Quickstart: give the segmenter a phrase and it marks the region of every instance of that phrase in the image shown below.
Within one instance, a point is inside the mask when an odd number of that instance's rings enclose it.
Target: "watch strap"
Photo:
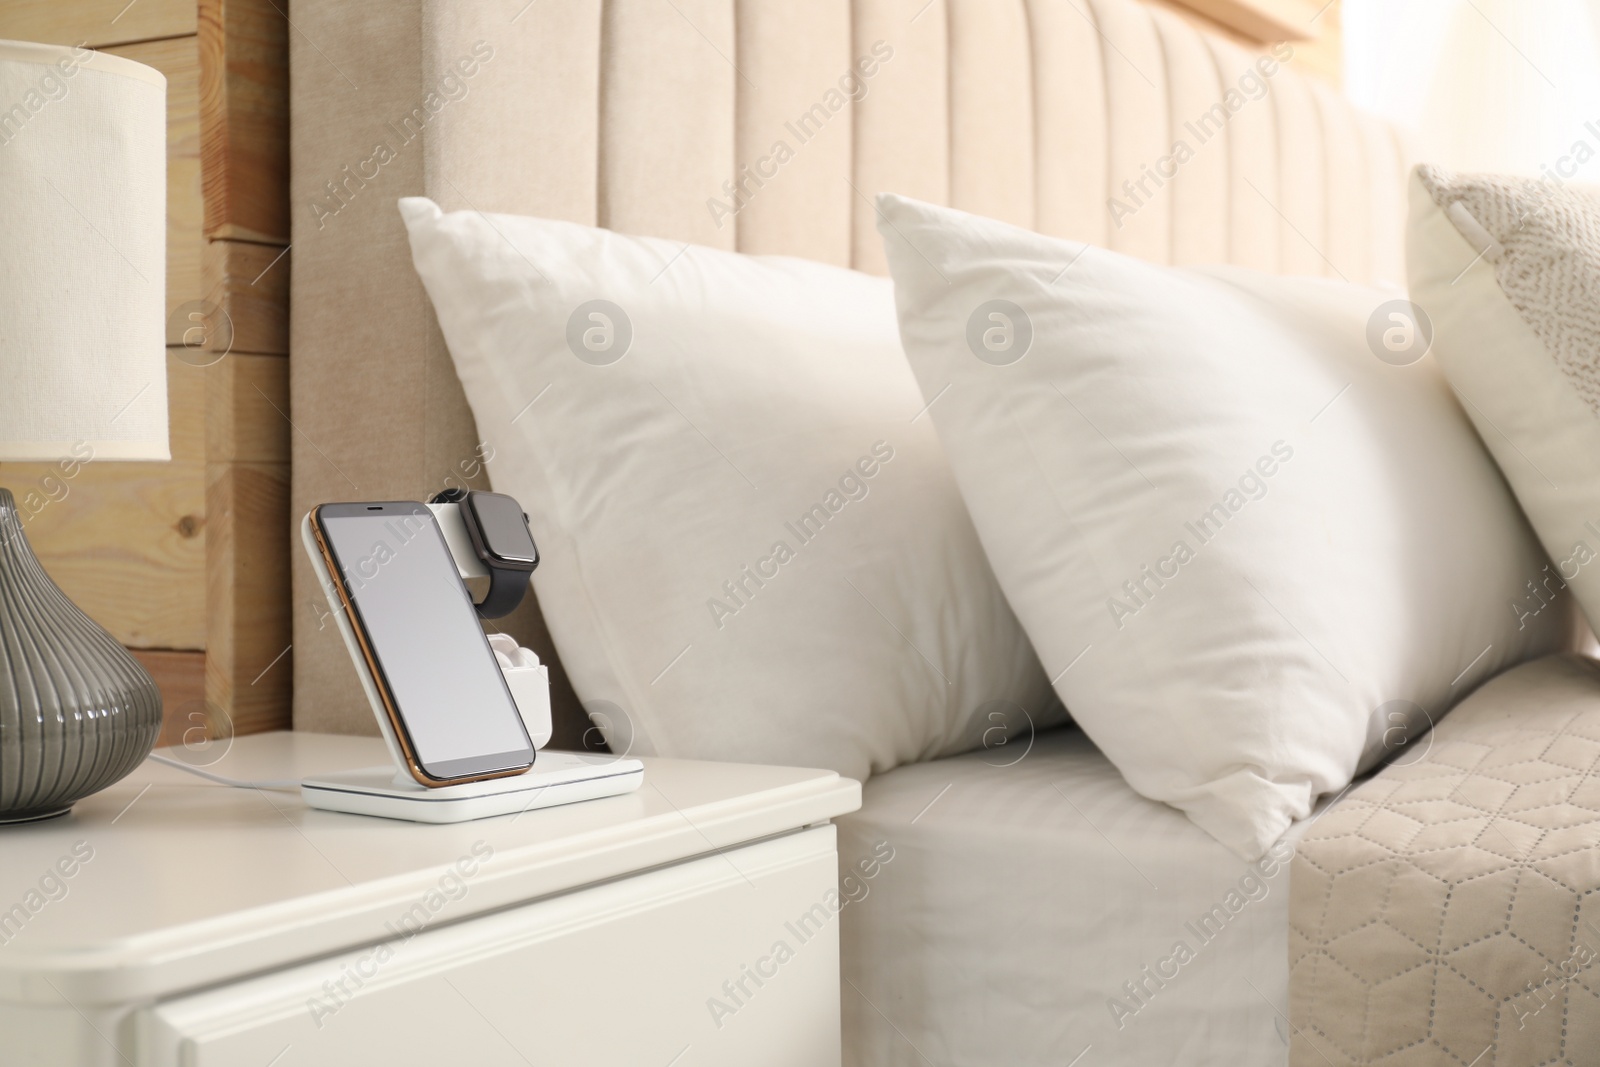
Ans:
[[[511,570],[490,566],[490,587],[483,600],[475,605],[479,618],[496,619],[510,614],[520,603],[527,592],[531,572],[526,570]]]

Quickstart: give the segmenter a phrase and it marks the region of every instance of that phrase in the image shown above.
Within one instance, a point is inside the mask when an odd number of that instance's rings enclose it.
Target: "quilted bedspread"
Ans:
[[[1565,654],[1528,663],[1496,677],[1461,703],[1405,756],[1357,786],[1312,824],[1300,843],[1291,868],[1291,1067],[1446,1064],[1494,1067],[1600,1063],[1600,662]]]

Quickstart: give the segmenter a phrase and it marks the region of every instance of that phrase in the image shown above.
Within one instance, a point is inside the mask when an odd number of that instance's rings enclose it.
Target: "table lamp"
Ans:
[[[100,462],[169,459],[165,362],[165,77],[146,65],[85,49],[0,41],[0,444],[0,460],[51,464],[51,473],[29,478],[71,488],[67,474]],[[0,824],[64,815],[74,802],[123,778],[148,755],[161,729],[161,697],[150,676],[120,643],[73,604],[46,574],[29,545],[25,529],[40,507],[56,506],[50,485],[0,488]]]

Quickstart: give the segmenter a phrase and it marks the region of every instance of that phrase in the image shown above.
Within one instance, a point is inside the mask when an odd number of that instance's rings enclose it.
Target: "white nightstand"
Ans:
[[[292,1067],[378,1064],[583,1065],[838,1065],[840,1057],[835,829],[827,820],[859,807],[860,785],[824,771],[651,759],[638,793],[456,825],[431,826],[310,810],[296,794],[223,788],[152,763],[53,822],[0,829],[0,1063],[8,1067]],[[385,761],[377,739],[279,733],[239,739],[213,772],[254,780],[292,778]]]

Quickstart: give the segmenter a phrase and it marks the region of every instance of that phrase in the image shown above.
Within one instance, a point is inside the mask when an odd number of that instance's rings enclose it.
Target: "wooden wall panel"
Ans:
[[[207,287],[206,300],[220,308],[232,330],[231,351],[283,356],[288,353],[289,252],[286,247],[215,238],[205,244],[204,275]]]
[[[76,604],[125,645],[141,648],[200,649],[206,638],[204,461],[177,460],[167,463],[89,461],[70,478],[61,478],[54,464],[5,464],[0,473],[7,487],[25,504],[27,492],[37,492],[46,503],[26,521],[26,535],[51,577]],[[52,475],[65,491],[53,495],[48,488]]]
[[[186,739],[192,743],[202,736],[189,732],[197,728],[203,729],[212,716],[208,715],[204,700],[205,654],[198,651],[132,650],[134,655],[150,674],[160,690],[163,701],[163,719],[162,730],[157,742],[158,747],[182,744]]]
[[[1342,38],[1340,16],[1340,0],[1294,0],[1143,0],[1146,4],[1167,9],[1208,32],[1222,37],[1252,53],[1260,51],[1263,45],[1288,40],[1294,52],[1292,63],[1299,71],[1336,87],[1342,83]]]
[[[206,440],[207,368],[199,368],[184,361],[182,351],[169,348],[167,362],[169,425],[169,444],[173,460],[205,461],[206,456]]]
[[[1294,62],[1302,72],[1319,78],[1328,85],[1338,88],[1343,85],[1343,47],[1341,9],[1338,0],[1334,0],[1315,16],[1314,23],[1318,31],[1314,39],[1294,43],[1295,55]]]
[[[1318,33],[1314,20],[1324,0],[1177,0],[1202,15],[1253,41],[1299,41],[1314,38]]]
[[[213,453],[228,456],[235,462],[276,463],[286,464],[290,461],[288,412],[289,408],[288,362],[280,357],[243,354],[236,354],[218,365],[208,384],[207,431]]]
[[[288,70],[288,23],[275,0],[199,0],[199,44],[203,55],[202,118],[205,128],[204,166],[205,228],[207,235],[286,245],[289,241]]]
[[[288,24],[275,0],[199,0],[201,163],[206,249],[202,272],[205,301],[229,332],[215,344],[228,350],[208,381],[207,412],[208,602],[206,700],[226,712],[236,733],[289,726],[291,697],[289,556],[290,552],[288,354],[289,209],[288,200]]]
[[[39,504],[26,529],[46,568],[75,602],[139,655],[163,691],[167,715],[162,744],[178,742],[197,714],[214,734],[289,725],[288,609],[288,134],[287,19],[278,0],[0,0],[0,37],[102,48],[161,70],[168,82],[167,308],[170,433],[173,461],[167,464],[88,462],[65,478],[54,464],[6,464],[0,482]]]
[[[91,461],[69,476],[54,463],[7,463],[0,466],[0,482],[15,493],[24,517],[26,535],[46,570],[70,598],[121,642],[133,648],[202,649],[205,638],[204,566],[206,421],[206,372],[184,363],[169,351],[167,371],[172,463]]]
[[[94,49],[134,42],[196,34],[198,19],[195,0],[51,0],[8,0],[0,6],[0,38],[6,39],[70,45],[84,43]]]
[[[206,592],[209,608],[205,689],[207,700],[226,711],[235,734],[287,727],[292,678],[289,558],[285,550],[289,493],[289,463],[226,462],[208,464],[207,506],[211,516],[212,553],[207,570]]]
[[[289,480],[288,361],[280,356],[234,353],[216,366],[208,385],[208,451],[215,459],[207,465],[207,503],[210,519],[207,570],[207,699],[230,715],[233,730],[239,734],[286,726],[292,683],[288,523]]]

